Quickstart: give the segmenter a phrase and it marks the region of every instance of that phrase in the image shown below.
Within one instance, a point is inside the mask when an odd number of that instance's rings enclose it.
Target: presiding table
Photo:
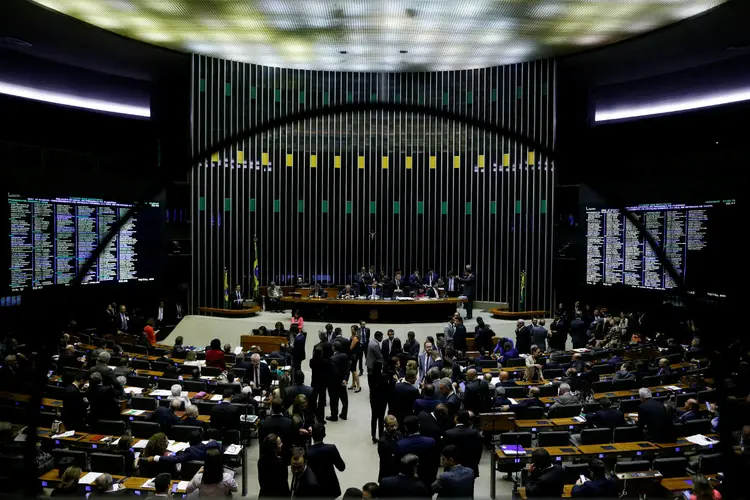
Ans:
[[[348,299],[326,298],[292,297],[282,297],[281,302],[295,310],[299,310],[301,315],[307,319],[317,319],[331,321],[345,321],[356,322],[361,320],[397,322],[440,322],[445,320],[453,314],[458,304],[468,301],[463,298],[418,299],[410,300],[386,299]]]

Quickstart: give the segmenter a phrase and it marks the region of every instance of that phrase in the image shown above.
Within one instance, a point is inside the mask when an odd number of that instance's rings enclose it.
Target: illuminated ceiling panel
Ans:
[[[699,14],[727,0],[355,0],[346,2],[342,0],[31,0],[36,3],[122,35],[170,48],[236,60],[290,68],[328,70],[365,69],[375,71],[446,70],[498,65],[566,54],[619,41]]]

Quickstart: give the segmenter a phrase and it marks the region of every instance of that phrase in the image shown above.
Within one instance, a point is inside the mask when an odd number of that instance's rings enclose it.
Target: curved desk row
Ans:
[[[445,320],[454,313],[458,304],[467,301],[461,298],[450,298],[414,300],[362,299],[310,298],[283,297],[281,302],[289,305],[294,309],[298,309],[304,318],[337,321],[347,321],[356,322],[361,320],[374,321],[401,322],[440,322]]]

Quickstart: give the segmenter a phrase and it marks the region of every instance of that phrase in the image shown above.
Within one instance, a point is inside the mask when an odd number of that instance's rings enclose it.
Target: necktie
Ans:
[[[259,366],[257,366],[255,372],[255,378],[256,384],[258,387],[260,383],[259,374]]]
[[[300,475],[295,475],[292,482],[292,496],[294,496],[299,485]]]
[[[123,313],[121,314],[122,320],[123,329],[127,329],[127,319],[125,314]]]

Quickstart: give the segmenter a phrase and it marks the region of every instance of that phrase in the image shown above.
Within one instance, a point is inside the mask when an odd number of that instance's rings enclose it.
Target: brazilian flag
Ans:
[[[519,307],[519,312],[525,311],[526,307],[525,298],[526,300],[526,275],[525,271],[521,271],[520,276],[520,284]]]
[[[256,301],[256,303],[259,298],[259,262],[258,258],[257,237],[254,237],[254,257],[253,280],[253,296]]]

